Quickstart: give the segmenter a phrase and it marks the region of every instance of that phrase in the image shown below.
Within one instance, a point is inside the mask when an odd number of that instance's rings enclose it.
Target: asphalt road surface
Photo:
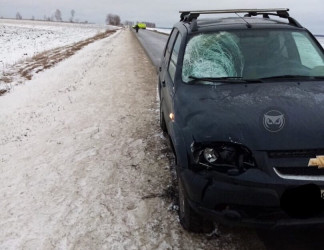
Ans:
[[[161,59],[165,45],[166,44],[168,39],[168,35],[163,34],[147,30],[139,30],[138,34],[134,32],[151,60],[154,65],[154,66],[158,67],[160,65]]]

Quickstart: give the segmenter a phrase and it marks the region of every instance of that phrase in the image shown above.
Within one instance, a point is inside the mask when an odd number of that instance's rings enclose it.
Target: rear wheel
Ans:
[[[210,221],[208,221],[198,214],[190,207],[187,196],[184,189],[183,185],[180,179],[178,179],[179,204],[179,216],[180,222],[184,229],[185,229],[192,232],[198,233],[202,233],[211,232],[213,229],[213,223]]]

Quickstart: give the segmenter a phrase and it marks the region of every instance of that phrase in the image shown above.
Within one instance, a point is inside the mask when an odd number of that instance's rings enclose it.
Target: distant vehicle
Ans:
[[[137,24],[140,30],[141,29],[146,29],[146,24],[144,23],[137,23]],[[135,29],[136,25],[131,26]]]
[[[179,190],[179,220],[185,229],[196,232],[200,232],[212,226],[212,221],[233,225],[242,225],[262,227],[313,225],[324,225],[323,201],[324,181],[324,50],[312,34],[288,14],[288,9],[253,9],[247,10],[193,11],[181,11],[181,22],[175,24],[165,48],[159,72],[158,88],[160,99],[160,125],[163,131],[168,133],[175,156]],[[213,19],[197,19],[201,14],[223,14],[226,13],[245,13],[245,16]]]

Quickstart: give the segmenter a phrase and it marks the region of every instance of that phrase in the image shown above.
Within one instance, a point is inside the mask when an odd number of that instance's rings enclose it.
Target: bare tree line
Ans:
[[[106,20],[106,24],[118,26],[121,24],[121,20],[119,15],[113,14],[107,14],[106,18],[105,22]]]
[[[39,20],[52,21],[63,22],[62,14],[61,10],[57,9],[56,9],[54,13],[50,16],[45,15],[44,14],[43,19],[37,19]],[[75,22],[79,23],[79,21],[78,19],[74,19],[76,11],[73,8],[70,12],[70,16],[71,15],[68,20],[72,23]],[[17,11],[15,19],[19,20],[23,19],[22,15],[21,15],[19,11],[18,13]],[[34,15],[29,19],[32,20],[36,20]],[[81,23],[88,23],[88,21],[85,21]]]
[[[113,14],[109,13],[111,14],[107,14],[106,19],[106,24],[118,26],[122,25],[121,24],[121,20],[119,15]],[[156,26],[156,24],[152,22],[148,22],[144,21],[139,23],[144,23],[146,24],[146,27],[155,28]],[[138,23],[140,22],[135,22],[126,20],[122,23],[127,26],[132,26],[137,23]]]
[[[18,12],[16,14],[16,19],[21,20],[22,18],[21,14]]]
[[[120,16],[116,14],[112,14],[110,13],[106,15],[105,23],[111,25],[118,26],[122,25]],[[52,21],[63,22],[62,14],[61,10],[57,9],[56,10],[51,16],[48,16],[44,15],[43,20],[48,21]],[[70,12],[69,22],[77,22],[78,24],[79,20],[78,19],[74,19],[76,11],[73,8]],[[151,22],[144,21],[139,23],[145,23],[146,27],[155,28],[156,24],[152,22]],[[123,24],[127,26],[132,26],[135,24],[140,22],[135,22],[126,20]],[[22,19],[22,15],[18,11],[16,14],[16,19],[20,20]],[[32,15],[31,20],[35,20],[35,19],[34,15],[33,17]],[[88,21],[83,22],[88,24]]]

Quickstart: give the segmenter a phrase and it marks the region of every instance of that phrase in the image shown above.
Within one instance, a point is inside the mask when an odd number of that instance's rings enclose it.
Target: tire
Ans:
[[[205,219],[200,215],[198,214],[190,207],[187,196],[184,189],[183,185],[180,179],[178,179],[179,211],[179,218],[180,222],[184,229],[191,232],[198,233],[208,233],[212,231],[214,227],[212,222]]]
[[[167,133],[167,129],[163,114],[162,110],[162,106],[160,102],[160,126],[162,131],[166,133]]]

